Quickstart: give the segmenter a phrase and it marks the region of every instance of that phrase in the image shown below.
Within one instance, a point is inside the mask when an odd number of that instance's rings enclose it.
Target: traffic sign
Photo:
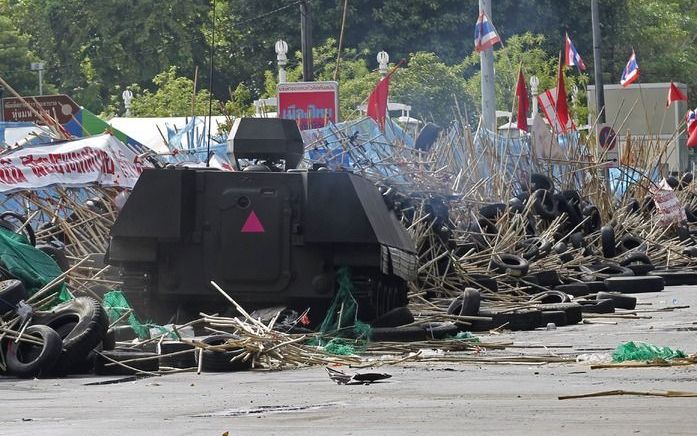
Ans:
[[[616,133],[610,126],[606,125],[600,128],[598,136],[598,140],[601,147],[610,151],[616,147],[617,137]]]
[[[38,112],[42,109],[61,124],[65,124],[73,119],[80,111],[80,107],[67,95],[60,94],[58,95],[36,96],[24,97],[24,100]],[[11,97],[2,99],[4,111],[3,112],[5,121],[17,121],[34,122],[38,124],[43,124],[33,111],[28,108],[19,98]]]

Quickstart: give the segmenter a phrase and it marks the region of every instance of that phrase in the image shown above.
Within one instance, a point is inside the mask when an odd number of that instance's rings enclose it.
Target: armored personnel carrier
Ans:
[[[213,280],[245,308],[283,305],[300,310],[311,306],[315,321],[319,321],[337,289],[336,272],[341,267],[350,267],[354,296],[359,305],[359,317],[367,321],[393,308],[406,304],[406,283],[416,275],[416,259],[414,243],[393,212],[389,211],[376,187],[367,179],[347,171],[330,171],[325,168],[298,169],[304,154],[303,140],[293,120],[244,118],[235,121],[228,143],[228,153],[238,169],[232,172],[205,168],[148,169],[143,172],[112,228],[107,262],[116,268],[124,282],[124,292],[139,314],[164,323],[177,311],[193,316],[203,309],[221,313],[231,305],[209,284]]]

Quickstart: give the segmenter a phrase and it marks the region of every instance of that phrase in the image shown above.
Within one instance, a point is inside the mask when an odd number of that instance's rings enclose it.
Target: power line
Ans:
[[[303,0],[298,0],[294,2],[276,9],[256,16],[245,20],[234,23],[237,25],[245,24],[249,22],[275,14],[281,11],[297,5],[303,2]]]

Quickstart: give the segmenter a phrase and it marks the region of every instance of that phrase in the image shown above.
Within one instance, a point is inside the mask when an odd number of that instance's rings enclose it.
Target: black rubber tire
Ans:
[[[509,209],[512,213],[522,213],[524,210],[524,202],[520,199],[516,197],[513,197],[508,201],[508,205]]]
[[[569,251],[567,244],[563,242],[557,242],[552,248],[554,252],[558,255],[562,263],[567,263],[573,261],[574,257]]]
[[[560,193],[567,201],[570,205],[578,209],[579,213],[582,200],[580,193],[576,190],[565,190]]]
[[[62,343],[61,339],[57,332],[48,326],[40,325],[33,325],[26,328],[25,332],[30,335],[41,337],[44,345],[40,346],[24,342],[15,343],[14,340],[10,340],[8,344],[6,358],[7,367],[10,374],[22,378],[29,378],[47,376],[51,371],[61,355]]]
[[[28,296],[26,289],[20,280],[11,279],[9,280],[4,280],[0,281],[0,314],[5,314],[15,309],[20,301],[25,300]]]
[[[598,292],[596,298],[596,299],[600,300],[605,299],[612,299],[616,308],[631,310],[635,309],[637,300],[636,297],[625,295],[621,293],[613,292]]]
[[[124,364],[141,371],[154,372],[159,370],[158,354],[157,353],[119,349],[107,350],[102,351],[96,355],[94,363],[94,373],[98,375],[135,375],[139,372],[117,364],[105,366],[110,363],[114,363],[110,359],[120,362],[132,359],[148,358],[147,360],[130,362]]]
[[[451,322],[432,322],[424,325],[423,327],[426,333],[427,339],[439,340],[454,336],[460,331],[459,327],[455,324]]]
[[[464,316],[474,316],[479,312],[481,297],[480,293],[477,289],[471,288],[465,288],[462,294],[453,300],[447,309],[447,313],[451,315]]]
[[[688,172],[689,173],[684,173],[680,180],[679,190],[685,189],[693,180],[693,174]]]
[[[390,327],[376,328],[372,328],[370,339],[375,342],[408,342],[423,341],[427,339],[427,334],[425,328],[418,326],[407,326],[409,327],[394,328]]]
[[[650,258],[644,253],[636,252],[632,252],[634,253],[630,253],[622,258],[619,263],[620,266],[627,266],[631,264],[646,264],[648,265],[652,263]]]
[[[697,257],[697,246],[690,246],[692,247],[687,247],[684,249],[682,254],[687,257]]]
[[[413,323],[414,321],[414,317],[410,310],[406,307],[398,307],[387,312],[375,319],[371,324],[374,327],[382,328],[383,327],[395,327]]]
[[[469,274],[465,276],[471,285],[480,289],[487,289],[493,292],[498,292],[498,284],[497,280],[489,276],[481,274]]]
[[[557,204],[554,200],[553,195],[548,190],[540,189],[533,192],[531,199],[533,202],[533,211],[542,218],[546,220],[552,220],[559,216],[560,212],[557,208]]]
[[[536,309],[544,311],[564,311],[566,315],[566,325],[576,324],[582,321],[582,309],[580,305],[575,303],[558,303],[556,304],[542,304],[534,306]]]
[[[116,331],[112,328],[108,329],[103,340],[102,341],[102,350],[106,350],[108,351],[112,350],[116,348]]]
[[[632,270],[635,276],[644,276],[648,275],[648,273],[654,270],[655,268],[656,267],[652,264],[630,264],[626,266],[626,267]]]
[[[593,264],[587,267],[594,272],[594,273],[599,279],[603,279],[611,277],[629,277],[634,275],[632,270],[626,267],[623,267],[617,264],[608,262],[602,262],[604,263]]]
[[[94,348],[103,341],[109,325],[108,316],[99,302],[91,297],[78,297],[70,301],[59,305],[50,311],[36,311],[32,319],[32,323],[47,325],[57,331],[63,339],[63,352],[54,368],[57,375],[70,374],[75,366],[83,362]],[[64,326],[71,325],[69,329]]]
[[[590,313],[601,314],[614,313],[615,309],[613,300],[609,299],[605,299],[601,300],[580,300],[575,302],[581,305],[581,309],[583,313]]]
[[[241,359],[233,361],[231,360],[244,352],[242,349],[237,349],[223,352],[221,351],[203,350],[203,361],[201,367],[203,372],[228,372],[243,371],[251,369],[253,359],[249,358],[245,361]],[[237,338],[233,335],[225,334],[220,334],[204,338],[201,342],[211,345],[219,345],[224,344],[227,340]],[[196,349],[195,358],[198,366],[199,351]]]
[[[561,291],[553,290],[549,290],[551,291],[546,291],[535,294],[530,297],[530,302],[536,302],[540,304],[554,304],[565,303],[570,301],[569,295]]]
[[[495,203],[489,204],[484,206],[479,209],[479,215],[486,219],[495,221],[506,212],[506,205],[502,203]]]
[[[479,316],[491,317],[493,321],[473,321],[470,327],[472,331],[488,331],[505,325],[504,329],[514,331],[533,330],[541,325],[541,312],[536,309],[526,309],[513,312],[499,312],[488,310],[480,310]]]
[[[532,173],[530,176],[530,191],[545,190],[549,192],[554,192],[554,184],[551,178],[546,175],[538,173]]]
[[[538,237],[533,237],[522,240],[518,245],[522,253],[523,258],[527,260],[534,260],[542,258],[548,255],[552,249],[552,243],[544,238]]]
[[[556,270],[542,270],[529,275],[531,276],[535,276],[539,285],[546,287],[551,287],[563,284],[558,273]]]
[[[159,344],[159,367],[188,368],[196,367],[195,347],[186,343],[175,341],[164,341]],[[191,352],[171,355],[171,353],[186,351],[188,350]]]
[[[667,183],[672,189],[676,189],[680,185],[680,181],[674,176],[669,176],[665,178],[665,179]]]
[[[622,252],[625,252],[637,249],[640,249],[637,251],[644,251],[641,247],[645,248],[645,244],[643,240],[635,235],[627,234],[620,238],[618,249]]]
[[[697,221],[697,215],[688,207],[690,206],[685,206],[685,209],[686,219],[688,223],[696,223]]]
[[[601,244],[603,256],[606,258],[612,258],[617,255],[616,248],[616,244],[614,228],[611,226],[603,226],[601,229]]]
[[[560,291],[572,296],[577,297],[585,296],[591,293],[588,287],[585,283],[571,283],[555,286],[554,290]]]
[[[52,245],[40,245],[35,247],[48,255],[53,259],[63,272],[67,271],[70,267],[70,263],[66,255],[64,250],[56,247]]]
[[[541,314],[542,323],[542,327],[545,327],[552,322],[555,326],[560,327],[567,325],[567,321],[566,312],[562,310],[557,310],[551,311],[542,311]]]
[[[526,275],[529,269],[529,264],[527,260],[520,256],[508,253],[501,253],[493,255],[490,261],[490,268],[497,272],[507,274],[514,277],[520,277]]]
[[[590,234],[601,229],[602,221],[600,213],[597,207],[591,205],[587,206],[583,209],[583,218],[588,217],[583,226],[585,234]]]
[[[12,211],[6,211],[0,214],[0,222],[8,223],[7,218],[12,218],[16,219],[20,224],[14,227],[14,229],[4,225],[2,226],[14,232],[23,224],[26,222],[27,218],[22,215]],[[36,238],[34,230],[31,225],[32,224],[27,223],[27,225],[23,228],[22,232],[26,235],[29,242],[32,246],[36,246]],[[9,226],[13,226],[11,222]]]
[[[635,293],[658,292],[662,291],[664,288],[664,281],[662,277],[647,275],[649,276],[627,277],[615,277],[609,278],[604,281],[608,292],[612,292],[627,293],[631,294]]]
[[[664,279],[665,286],[690,285],[697,285],[697,272],[681,270],[654,270],[648,273],[648,276],[658,276]]]
[[[590,294],[606,291],[606,287],[604,281],[596,280],[593,281],[583,282],[588,288],[589,293],[592,293]]]
[[[684,224],[681,224],[676,227],[676,231],[678,238],[681,242],[687,241],[692,239],[692,237],[688,226]]]
[[[567,217],[566,221],[565,226],[569,231],[576,227],[581,221],[581,216],[579,211],[569,203],[567,199],[563,195],[559,194],[554,194],[553,198],[555,202],[555,206],[560,213],[566,213]]]
[[[574,249],[578,249],[585,248],[587,245],[586,241],[582,232],[575,232],[569,236],[569,241]]]

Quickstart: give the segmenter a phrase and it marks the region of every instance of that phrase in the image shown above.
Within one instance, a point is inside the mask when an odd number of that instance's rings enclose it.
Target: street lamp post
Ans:
[[[283,83],[287,82],[287,77],[285,67],[287,64],[287,57],[288,47],[287,43],[283,40],[279,40],[275,44],[275,50],[277,55],[278,73],[278,79],[279,83]]]
[[[532,75],[529,80],[531,88],[532,104],[532,117],[534,118],[538,111],[538,102],[537,97],[539,82],[538,76]]]
[[[379,66],[379,72],[381,76],[381,77],[385,77],[387,74],[388,70],[389,56],[387,52],[385,51],[380,51],[377,55],[377,59]]]
[[[131,114],[130,110],[132,106],[133,93],[128,89],[125,89],[122,94],[122,98],[124,102],[124,106],[126,110],[125,116],[130,118]]]
[[[38,71],[39,79],[39,95],[43,95],[43,75],[44,65],[46,65],[42,62],[39,62],[35,63],[31,63],[30,68],[33,71]]]

